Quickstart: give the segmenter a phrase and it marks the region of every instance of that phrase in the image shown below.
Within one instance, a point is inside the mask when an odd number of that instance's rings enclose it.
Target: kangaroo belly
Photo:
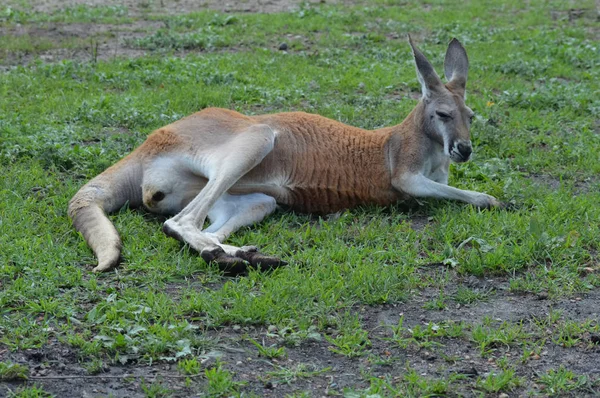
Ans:
[[[293,187],[288,189],[287,195],[279,199],[278,202],[296,211],[308,213],[316,213],[325,214],[355,207],[360,205],[373,204],[384,206],[395,202],[398,198],[394,192],[387,191],[375,192],[363,192],[356,190],[341,191],[334,188],[314,187]]]

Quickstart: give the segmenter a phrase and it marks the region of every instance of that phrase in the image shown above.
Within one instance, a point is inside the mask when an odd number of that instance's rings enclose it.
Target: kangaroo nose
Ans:
[[[457,146],[457,148],[460,153],[463,157],[465,159],[469,159],[470,156],[472,152],[472,148],[470,144],[463,143],[459,143]]]

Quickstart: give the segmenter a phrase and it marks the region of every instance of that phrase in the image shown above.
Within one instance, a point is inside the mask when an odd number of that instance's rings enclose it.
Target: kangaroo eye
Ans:
[[[449,114],[445,112],[440,111],[436,111],[437,116],[445,120],[449,120],[452,119],[452,116]]]

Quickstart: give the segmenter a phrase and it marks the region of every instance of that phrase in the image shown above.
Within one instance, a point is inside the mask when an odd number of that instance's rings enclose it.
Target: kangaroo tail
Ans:
[[[118,232],[105,214],[118,210],[128,202],[131,207],[138,207],[142,201],[142,191],[141,186],[143,174],[142,163],[136,151],[135,151],[84,185],[69,202],[68,213],[76,230],[82,234],[97,258],[98,263],[93,272],[102,272],[110,269],[120,262],[121,242]]]

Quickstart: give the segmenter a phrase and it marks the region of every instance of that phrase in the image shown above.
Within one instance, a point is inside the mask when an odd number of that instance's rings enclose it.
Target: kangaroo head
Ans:
[[[465,103],[466,86],[469,62],[464,48],[457,39],[452,39],[446,52],[444,64],[444,73],[448,82],[444,84],[436,73],[432,65],[418,48],[414,44],[409,35],[409,41],[412,48],[417,70],[417,76],[422,87],[423,117],[424,132],[433,140],[443,145],[444,152],[453,162],[464,162],[469,160],[472,150],[470,135],[470,126],[474,113]]]

